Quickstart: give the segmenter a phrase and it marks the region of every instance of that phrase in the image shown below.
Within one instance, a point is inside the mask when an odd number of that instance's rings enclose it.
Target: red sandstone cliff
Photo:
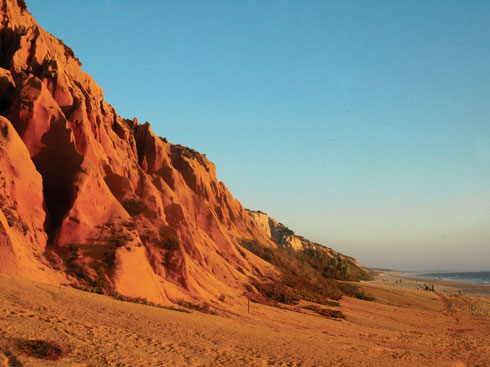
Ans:
[[[0,272],[58,284],[68,284],[108,290],[161,303],[172,303],[179,299],[197,297],[217,302],[228,301],[240,295],[251,279],[276,270],[271,265],[240,246],[240,241],[253,239],[271,247],[277,246],[256,224],[241,205],[217,179],[214,165],[203,155],[191,149],[170,143],[154,135],[149,124],[121,118],[105,100],[102,89],[82,70],[80,62],[64,43],[39,27],[21,0],[0,0],[2,21],[0,35]]]
[[[250,277],[269,270],[269,265],[239,247],[240,238],[258,238],[270,242],[254,224],[241,205],[217,179],[214,166],[205,156],[185,147],[171,144],[153,134],[149,125],[121,118],[111,106],[105,102],[102,89],[84,72],[70,48],[38,26],[21,2],[9,0],[2,3],[2,25],[0,33],[0,113],[4,116],[0,120],[0,272],[58,283],[78,283],[112,289],[122,294],[144,297],[156,302],[168,302],[191,295],[211,299],[236,296]]]

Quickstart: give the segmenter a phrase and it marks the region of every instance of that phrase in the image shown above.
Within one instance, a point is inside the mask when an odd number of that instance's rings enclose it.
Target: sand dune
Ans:
[[[342,299],[340,308],[347,317],[341,321],[320,317],[312,313],[300,313],[253,304],[249,316],[245,300],[231,312],[225,311],[216,316],[196,312],[184,313],[142,305],[118,301],[108,297],[67,288],[0,276],[0,350],[6,355],[4,366],[273,366],[488,366],[490,359],[490,299],[409,290],[374,284],[364,284],[365,291],[377,298],[376,303],[348,298]],[[56,361],[47,361],[30,357],[18,349],[17,341],[31,339],[59,342],[67,354]]]

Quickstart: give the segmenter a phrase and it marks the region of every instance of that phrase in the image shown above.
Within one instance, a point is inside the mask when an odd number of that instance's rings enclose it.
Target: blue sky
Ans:
[[[203,152],[217,165],[218,176],[245,207],[263,210],[303,236],[353,256],[365,265],[410,270],[490,270],[490,1],[149,1],[103,0],[77,1],[27,0],[28,7],[41,26],[70,45],[86,70],[105,91],[105,98],[122,116],[151,122],[154,133]]]

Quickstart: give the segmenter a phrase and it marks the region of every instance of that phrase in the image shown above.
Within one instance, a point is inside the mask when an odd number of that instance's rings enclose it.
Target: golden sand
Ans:
[[[239,302],[232,312],[223,310],[216,316],[194,312],[190,314],[115,300],[108,297],[67,288],[0,276],[0,350],[9,356],[3,357],[0,352],[0,365],[10,366],[146,366],[381,366],[449,366],[486,367],[490,365],[490,298],[429,292],[393,286],[381,280],[361,284],[366,292],[378,300],[371,302],[344,297],[339,308],[346,316],[345,320],[328,319],[309,312],[301,313],[253,304],[248,315],[246,300]],[[46,361],[25,355],[17,346],[18,340],[33,340],[56,341],[66,352],[66,356],[56,361]]]

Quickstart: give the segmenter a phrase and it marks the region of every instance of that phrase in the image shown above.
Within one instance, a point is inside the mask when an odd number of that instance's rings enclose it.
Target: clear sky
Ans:
[[[216,164],[218,176],[245,207],[265,211],[301,235],[357,258],[363,265],[408,270],[490,270],[490,1],[360,1],[262,1],[231,1],[27,0],[28,7],[41,26],[71,46],[85,69],[105,91],[105,98],[122,116],[151,122],[154,133],[203,152]]]

